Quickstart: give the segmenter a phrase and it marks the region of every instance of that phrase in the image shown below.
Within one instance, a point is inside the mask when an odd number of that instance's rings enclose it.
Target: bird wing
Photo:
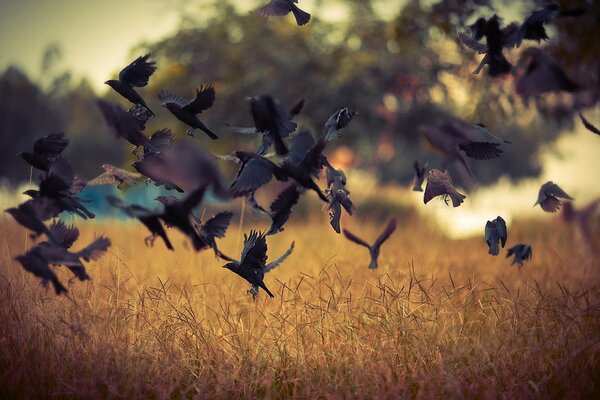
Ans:
[[[376,248],[382,245],[390,236],[395,230],[397,225],[397,222],[395,218],[392,218],[388,223],[384,230],[376,240],[373,246],[375,248]]]
[[[90,244],[83,249],[78,252],[77,255],[82,258],[86,261],[95,261],[99,259],[107,250],[110,247],[111,243],[110,239],[101,236],[96,239]]]
[[[196,114],[200,113],[205,110],[209,109],[214,103],[216,95],[214,87],[211,85],[209,85],[196,90],[196,97],[189,103],[183,107],[183,110]]]
[[[300,194],[297,189],[297,185],[290,185],[278,194],[274,201],[270,204],[270,209],[272,213],[280,213],[284,211],[289,211],[298,201]]]
[[[159,100],[163,106],[167,104],[172,103],[176,104],[183,108],[187,105],[187,101],[180,96],[171,91],[165,90],[161,90],[158,95]]]
[[[108,185],[116,183],[116,179],[113,173],[105,172],[94,178],[86,183],[91,186],[100,185]]]
[[[128,84],[135,87],[143,87],[147,85],[150,77],[156,69],[156,64],[154,61],[148,62],[149,54],[147,54],[139,57],[123,69],[119,74],[119,80],[124,83]]]
[[[293,252],[295,246],[295,242],[294,240],[291,244],[291,245],[287,251],[278,258],[265,266],[264,270],[264,274],[272,270],[277,267]]]
[[[173,141],[173,134],[171,130],[167,128],[161,129],[157,131],[151,136],[149,140],[152,147],[159,151],[165,150]]]
[[[289,4],[286,0],[272,0],[255,11],[259,16],[283,16],[287,14],[292,10]]]
[[[70,248],[79,236],[79,231],[77,227],[73,225],[69,226],[65,225],[61,220],[57,220],[49,227],[50,235],[57,243],[57,244],[66,249]]]
[[[70,187],[72,185],[75,178],[74,172],[71,166],[67,160],[60,155],[50,166],[48,171],[48,175],[57,177],[61,179],[64,183]]]
[[[475,40],[467,34],[464,32],[458,32],[458,37],[462,44],[471,49],[475,51],[479,54],[483,54],[488,52],[488,46],[482,44]]]
[[[555,197],[573,200],[573,198],[571,197],[565,192],[556,184],[552,182],[549,182],[549,183],[545,190],[546,195],[550,195]]]
[[[37,140],[34,144],[33,148],[34,154],[38,155],[47,159],[56,157],[60,155],[69,144],[69,140],[64,137],[64,133],[53,133]]]
[[[208,220],[202,225],[201,229],[201,233],[214,237],[223,238],[230,223],[233,215],[233,213],[229,211],[225,211],[217,214]]]
[[[245,235],[244,246],[241,256],[240,268],[246,267],[247,268],[261,268],[265,265],[267,258],[267,247],[265,234],[252,230],[249,236]]]
[[[355,243],[366,247],[370,249],[371,249],[371,246],[367,243],[361,239],[356,236],[346,229],[342,229],[343,233],[346,238]]]
[[[269,182],[272,178],[273,165],[270,161],[261,157],[252,158],[241,167],[236,178],[232,184],[230,189],[232,194],[237,197],[253,191]]]
[[[584,117],[580,112],[579,115],[579,116],[584,126],[590,131],[596,134],[600,135],[600,130],[593,125],[587,120]]]
[[[496,220],[496,229],[498,233],[503,248],[504,248],[507,240],[507,228],[505,220],[499,216],[498,216]]]

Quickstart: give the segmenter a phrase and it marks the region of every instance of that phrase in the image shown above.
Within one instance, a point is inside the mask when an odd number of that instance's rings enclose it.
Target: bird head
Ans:
[[[230,262],[228,263],[224,265],[223,264],[223,268],[228,268],[226,269],[233,270],[237,268],[237,267],[236,263]]]
[[[37,197],[39,193],[38,191],[33,189],[30,189],[25,191],[21,194],[27,195],[33,198],[35,198]]]
[[[114,88],[118,85],[119,81],[117,80],[110,80],[103,82],[108,85],[112,88]]]

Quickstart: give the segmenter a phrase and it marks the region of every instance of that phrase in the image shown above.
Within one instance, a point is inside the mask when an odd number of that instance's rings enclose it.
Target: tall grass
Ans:
[[[114,243],[107,255],[89,267],[92,282],[73,282],[65,298],[45,290],[11,258],[23,251],[24,231],[10,221],[3,221],[0,230],[0,398],[57,398],[294,398],[588,398],[600,396],[600,275],[598,262],[580,252],[568,229],[551,222],[536,226],[511,226],[509,244],[527,240],[534,245],[534,259],[520,270],[503,257],[490,257],[482,238],[452,242],[432,228],[410,218],[383,247],[378,270],[367,270],[368,254],[317,221],[291,227],[268,241],[270,258],[278,256],[296,239],[296,250],[281,267],[266,275],[265,282],[277,297],[270,299],[261,292],[256,302],[245,293],[249,285],[230,272],[209,252],[195,253],[176,232],[170,231],[177,252],[168,252],[157,239],[153,248],[143,246],[144,231],[138,224],[113,221],[82,224],[82,244],[99,232],[109,235]],[[239,256],[240,241],[233,233],[220,243],[225,254]],[[380,227],[357,224],[349,227],[371,241]],[[60,271],[61,280],[69,280],[68,272]]]

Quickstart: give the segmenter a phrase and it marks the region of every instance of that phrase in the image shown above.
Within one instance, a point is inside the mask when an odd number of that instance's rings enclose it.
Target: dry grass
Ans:
[[[0,229],[0,398],[63,398],[293,398],[576,398],[600,396],[600,266],[578,252],[569,232],[550,221],[540,228],[511,227],[509,242],[532,241],[535,258],[521,270],[510,266],[505,258],[488,256],[482,239],[450,241],[432,229],[409,220],[383,248],[379,270],[369,271],[366,250],[352,245],[319,222],[290,227],[268,242],[270,256],[278,256],[295,238],[296,252],[278,269],[264,279],[277,298],[270,299],[261,293],[255,303],[246,294],[247,284],[227,270],[208,252],[197,254],[185,247],[182,237],[172,233],[177,252],[168,252],[158,240],[154,248],[143,247],[144,230],[134,222],[79,223],[85,240],[102,231],[114,240],[109,254],[90,267],[92,282],[71,284],[68,297],[57,297],[43,287],[11,259],[23,250],[24,230],[4,219]],[[221,247],[226,253],[236,254],[242,245],[234,225]],[[369,240],[376,235],[377,228],[364,226],[362,235]],[[65,282],[69,275],[61,270],[61,277]]]

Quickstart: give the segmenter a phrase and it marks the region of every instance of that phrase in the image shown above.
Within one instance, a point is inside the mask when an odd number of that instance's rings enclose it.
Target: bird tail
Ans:
[[[273,298],[275,297],[271,292],[266,286],[265,284],[261,282],[259,285],[271,298]]]
[[[489,249],[488,253],[491,255],[497,256],[499,253],[499,249],[497,241],[492,243],[489,243]]]
[[[56,294],[59,295],[63,293],[67,293],[68,291],[62,284],[55,275],[51,281],[54,287]]]
[[[300,26],[307,24],[310,20],[311,16],[310,14],[304,11],[299,8],[294,4],[292,7],[292,11],[296,20],[297,24]]]
[[[211,139],[216,140],[218,139],[218,136],[216,134],[206,127],[202,128],[202,129]]]
[[[377,269],[378,267],[377,259],[375,257],[371,257],[370,263],[368,267],[370,269]]]
[[[466,197],[466,196],[456,191],[453,191],[455,192],[449,194],[450,197],[452,201],[453,207],[457,207],[461,205],[463,202]]]

